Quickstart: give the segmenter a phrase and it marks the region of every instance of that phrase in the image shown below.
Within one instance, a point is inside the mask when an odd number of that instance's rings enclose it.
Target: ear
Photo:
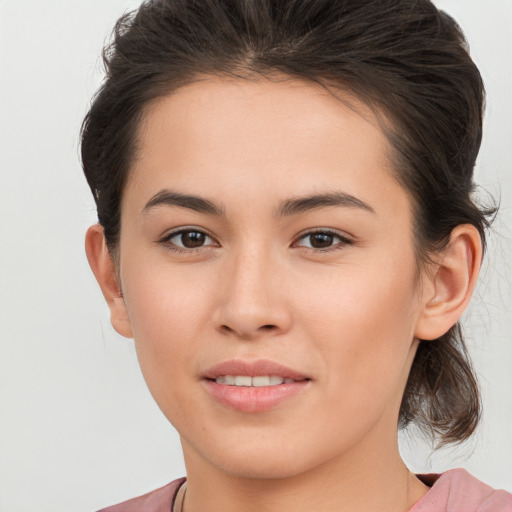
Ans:
[[[452,232],[447,248],[440,253],[436,260],[433,270],[424,281],[422,301],[422,311],[416,327],[415,335],[416,339],[431,340],[438,338],[447,332],[460,318],[470,301],[480,269],[482,256],[482,244],[478,231],[473,225],[458,225]]]
[[[121,290],[115,264],[109,251],[106,242],[103,229],[98,223],[89,228],[86,234],[85,245],[86,253],[89,264],[101,289],[110,310],[111,324],[118,333],[125,337],[133,338],[131,326],[128,314]]]

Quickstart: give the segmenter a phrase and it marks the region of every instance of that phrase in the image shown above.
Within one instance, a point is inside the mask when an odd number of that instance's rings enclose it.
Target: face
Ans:
[[[368,449],[376,452],[395,441],[399,406],[416,347],[415,330],[420,313],[417,268],[413,246],[411,207],[407,193],[394,180],[385,137],[370,116],[363,116],[314,85],[294,81],[278,83],[209,79],[185,87],[149,106],[140,128],[140,152],[133,165],[123,198],[118,268],[128,323],[117,327],[124,335],[133,335],[142,372],[157,403],[180,434],[187,464],[214,468],[232,474],[253,477],[291,476],[334,461],[368,460]]]

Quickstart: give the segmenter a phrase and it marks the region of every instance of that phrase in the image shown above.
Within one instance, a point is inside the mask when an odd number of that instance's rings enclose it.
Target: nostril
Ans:
[[[260,334],[267,333],[272,334],[279,331],[279,327],[274,324],[267,324],[261,325],[255,329],[246,329],[240,328],[238,329],[226,324],[224,324],[219,327],[220,331],[226,334],[235,334],[243,339],[251,339],[258,336],[258,332]]]

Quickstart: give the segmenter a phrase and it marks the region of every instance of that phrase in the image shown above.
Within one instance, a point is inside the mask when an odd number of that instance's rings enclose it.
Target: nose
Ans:
[[[215,324],[222,333],[233,336],[241,340],[252,340],[267,336],[276,336],[286,332],[291,328],[292,318],[284,286],[283,271],[269,253],[265,254],[261,251],[254,251],[250,254],[240,254],[234,261],[226,262],[226,271],[222,277],[221,294],[215,316]]]

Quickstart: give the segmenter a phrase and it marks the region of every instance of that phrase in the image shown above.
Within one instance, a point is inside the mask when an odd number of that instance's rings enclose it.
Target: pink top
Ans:
[[[420,480],[431,487],[427,494],[413,506],[410,512],[512,512],[512,495],[504,490],[495,490],[474,477],[463,469],[453,469],[441,474],[417,475]]]
[[[463,469],[454,469],[441,474],[417,475],[419,479],[431,488],[423,498],[415,504],[409,512],[512,512],[512,494],[502,490],[495,490],[478,480]],[[174,499],[180,486],[186,479],[182,478],[142,496],[137,497],[114,506],[103,509],[97,512],[172,512]]]

